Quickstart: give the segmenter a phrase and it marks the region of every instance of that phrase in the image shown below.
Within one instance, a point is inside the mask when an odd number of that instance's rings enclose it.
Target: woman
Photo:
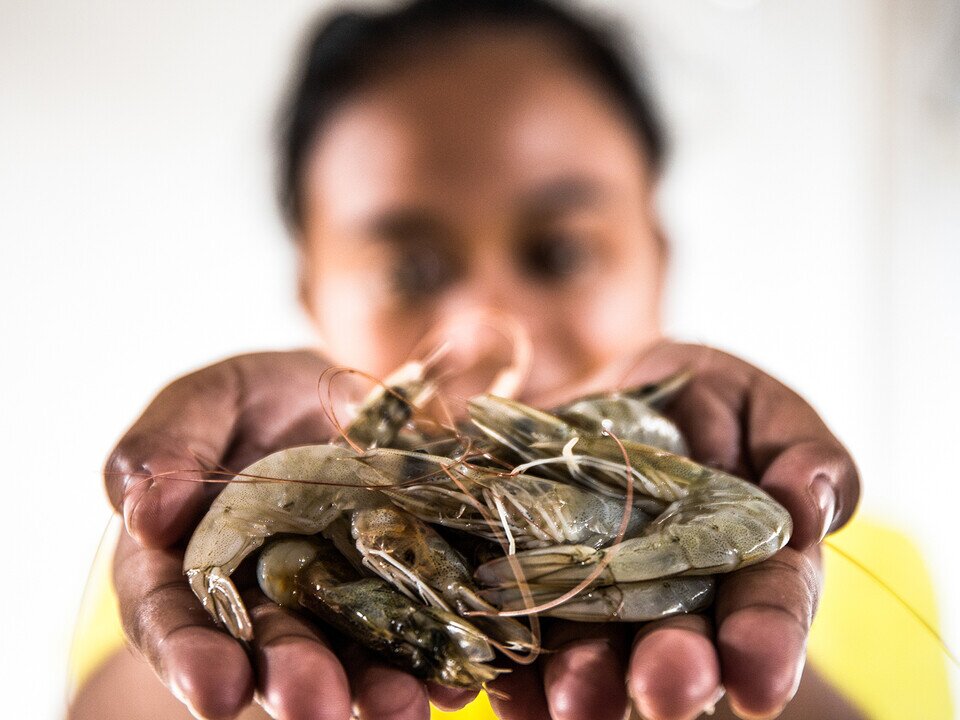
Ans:
[[[445,390],[458,397],[482,390],[509,354],[510,346],[484,319],[494,315],[524,328],[534,348],[532,372],[520,396],[532,404],[618,383],[634,385],[692,366],[696,376],[670,409],[699,460],[754,479],[790,510],[796,527],[791,543],[775,560],[723,579],[713,616],[682,616],[641,627],[552,625],[543,661],[501,677],[491,702],[502,718],[622,718],[630,700],[645,718],[693,718],[716,703],[725,687],[728,706],[742,718],[775,717],[801,688],[784,717],[858,717],[836,692],[813,672],[803,674],[805,642],[821,585],[817,542],[848,520],[859,498],[858,477],[850,457],[806,403],[776,381],[738,359],[703,347],[675,344],[662,336],[660,313],[667,252],[652,199],[664,153],[662,136],[642,90],[607,38],[573,15],[542,0],[481,0],[465,6],[452,0],[424,0],[385,14],[344,12],[321,26],[307,50],[304,68],[286,107],[281,141],[283,206],[299,248],[299,294],[321,340],[322,350],[239,356],[184,377],[163,390],[117,446],[108,464],[107,486],[127,525],[115,560],[115,580],[125,632],[172,693],[202,718],[234,718],[255,697],[276,718],[347,718],[353,703],[364,718],[425,718],[429,702],[455,709],[471,698],[463,692],[430,687],[353,649],[331,649],[321,630],[250,593],[257,639],[250,654],[211,624],[181,575],[183,542],[210,500],[211,488],[168,480],[138,483],[141,474],[196,468],[198,455],[236,469],[278,447],[324,439],[331,433],[316,402],[316,378],[331,364],[351,365],[382,377],[406,358],[428,332],[450,339],[463,373]],[[83,691],[75,707],[82,718],[86,699],[136,681],[151,698],[149,710],[108,703],[122,717],[175,717],[176,702],[153,682],[149,668],[120,655]]]

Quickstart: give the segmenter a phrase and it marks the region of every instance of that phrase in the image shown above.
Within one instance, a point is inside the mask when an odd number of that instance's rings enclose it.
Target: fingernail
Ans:
[[[272,706],[260,692],[256,691],[254,694],[254,699],[256,703],[260,705],[260,706],[269,717],[275,720],[279,717],[276,710]]]
[[[185,705],[189,713],[198,720],[208,720],[195,708],[185,692],[178,682],[175,679],[170,681],[169,688],[174,697]]]
[[[821,523],[818,542],[822,541],[830,530],[833,522],[835,513],[836,495],[826,475],[820,474],[815,477],[810,486],[809,490],[819,511]]]
[[[633,709],[638,717],[639,715],[639,720],[648,720],[652,715],[644,702],[642,698],[631,697]]]
[[[729,702],[730,707],[734,715],[742,720],[774,720],[780,716],[786,706],[782,706],[777,710],[770,714],[753,714],[738,707],[732,699]]]
[[[725,696],[725,690],[722,686],[717,688],[717,691],[714,696],[703,708],[702,713],[711,716],[715,713],[717,703]]]

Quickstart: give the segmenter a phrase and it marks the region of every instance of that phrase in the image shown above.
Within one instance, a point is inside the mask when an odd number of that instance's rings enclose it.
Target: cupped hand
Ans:
[[[164,389],[120,441],[107,463],[105,477],[109,497],[126,522],[114,560],[114,577],[123,625],[130,644],[147,660],[171,691],[201,718],[233,718],[256,697],[272,716],[286,720],[347,720],[354,704],[363,717],[426,720],[430,701],[445,707],[461,707],[473,694],[447,688],[429,687],[409,675],[375,660],[356,648],[333,648],[320,626],[267,601],[255,590],[244,595],[253,618],[255,639],[248,650],[215,625],[187,585],[182,569],[185,541],[222,484],[187,481],[216,466],[238,470],[270,452],[289,446],[324,441],[333,433],[317,395],[318,380],[329,364],[310,351],[240,355],[181,378]]]
[[[666,411],[680,426],[697,461],[754,481],[789,510],[795,523],[789,545],[771,559],[720,578],[714,605],[709,614],[679,616],[637,627],[620,625],[588,626],[564,623],[552,626],[545,639],[546,653],[538,668],[525,668],[497,680],[494,686],[511,696],[511,702],[492,699],[499,714],[508,720],[598,718],[621,719],[630,700],[645,720],[684,720],[695,718],[718,701],[724,690],[731,709],[742,718],[775,718],[795,694],[805,662],[806,641],[823,583],[818,541],[848,521],[859,499],[859,478],[851,457],[804,399],[750,364],[709,347],[663,342],[648,352],[617,381],[623,386],[643,385],[685,369],[693,376]]]
[[[518,668],[494,682],[493,706],[507,720],[622,717],[630,699],[647,720],[694,718],[726,689],[731,704],[742,717],[773,717],[794,695],[804,662],[806,638],[822,583],[816,542],[848,520],[858,500],[859,484],[853,461],[807,403],[783,385],[741,360],[705,347],[665,343],[648,352],[623,380],[624,386],[651,381],[686,368],[694,377],[668,409],[687,437],[695,459],[754,480],[789,509],[795,524],[790,546],[768,562],[730,575],[720,582],[712,616],[684,616],[642,626],[552,624],[544,640],[549,650],[536,665]],[[165,478],[162,474],[209,470],[198,458],[235,470],[278,448],[327,439],[332,432],[316,397],[317,381],[327,364],[317,355],[305,351],[239,356],[185,377],[164,389],[119,443],[107,464],[106,486],[127,527],[115,560],[115,579],[126,635],[174,693],[203,718],[230,718],[257,696],[274,716],[284,718],[348,718],[353,704],[364,717],[426,719],[429,699],[441,707],[458,708],[472,694],[424,684],[353,649],[336,654],[319,626],[249,594],[257,638],[249,652],[213,624],[182,576],[183,543],[220,486]]]

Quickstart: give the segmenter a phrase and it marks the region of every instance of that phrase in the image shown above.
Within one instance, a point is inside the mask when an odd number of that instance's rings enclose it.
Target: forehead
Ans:
[[[454,201],[460,207],[504,202],[526,190],[559,177],[588,179],[619,193],[643,192],[648,180],[641,144],[627,121],[596,79],[583,74],[554,40],[525,31],[486,31],[435,42],[419,54],[406,56],[346,102],[331,119],[316,142],[306,168],[306,202],[308,214],[316,203],[346,215],[362,214],[391,203],[415,202],[431,204]]]

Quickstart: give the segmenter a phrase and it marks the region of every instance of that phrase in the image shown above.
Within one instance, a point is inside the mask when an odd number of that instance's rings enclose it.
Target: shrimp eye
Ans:
[[[523,269],[529,276],[547,281],[563,280],[572,276],[581,270],[589,259],[589,254],[585,243],[574,237],[558,234],[552,234],[531,238],[523,247],[520,254],[520,259]]]

